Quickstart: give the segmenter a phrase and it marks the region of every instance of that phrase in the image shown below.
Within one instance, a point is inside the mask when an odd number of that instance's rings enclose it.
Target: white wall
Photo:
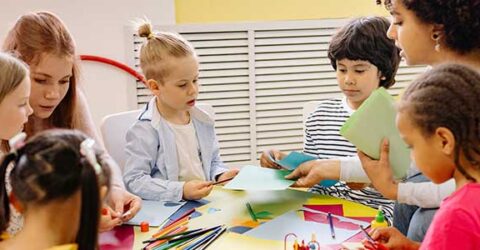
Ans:
[[[29,11],[46,10],[56,13],[66,24],[73,35],[77,45],[77,53],[82,54],[88,54],[102,56],[126,63],[131,66],[132,58],[131,45],[127,40],[127,30],[133,31],[129,22],[137,17],[147,16],[155,25],[170,25],[175,24],[174,0],[46,0],[2,0],[0,4],[0,42],[2,44],[8,30],[19,16]],[[136,108],[135,84],[133,78],[129,75],[108,65],[91,62],[82,62],[81,84],[86,93],[94,120],[98,126],[104,115]]]

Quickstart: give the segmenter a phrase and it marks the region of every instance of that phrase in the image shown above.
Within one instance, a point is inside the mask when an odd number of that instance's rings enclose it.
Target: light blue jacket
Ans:
[[[176,145],[175,140],[175,135],[165,119],[160,115],[156,107],[155,102],[156,98],[152,98],[145,108],[139,116],[135,124],[127,131],[126,138],[126,162],[123,177],[127,188],[133,193],[146,200],[178,201],[182,199],[184,182],[178,180],[179,176],[179,170]],[[214,129],[214,121],[208,114],[194,106],[190,112],[191,118],[195,129],[200,150],[200,157],[203,167],[203,171],[207,180],[213,180],[220,174],[228,170],[220,158],[219,152],[219,148]]]

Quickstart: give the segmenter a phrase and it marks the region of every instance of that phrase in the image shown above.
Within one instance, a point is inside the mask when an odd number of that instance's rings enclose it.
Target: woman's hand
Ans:
[[[358,155],[362,163],[362,167],[371,181],[374,187],[385,197],[392,200],[396,200],[397,198],[398,183],[393,179],[393,174],[390,166],[389,159],[389,144],[387,139],[384,139],[381,149],[380,160],[374,160],[362,152],[358,150]]]
[[[311,160],[313,161],[304,162],[291,173],[285,177],[286,179],[297,180],[294,184],[294,186],[299,187],[311,187],[319,183],[323,180],[338,180],[340,175],[340,160]]]

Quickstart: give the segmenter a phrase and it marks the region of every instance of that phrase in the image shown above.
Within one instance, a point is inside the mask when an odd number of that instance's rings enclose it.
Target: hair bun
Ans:
[[[147,21],[143,21],[145,22],[139,26],[138,29],[138,35],[141,37],[146,37],[144,38],[150,39],[154,37],[154,34],[152,32],[152,28],[151,24]]]

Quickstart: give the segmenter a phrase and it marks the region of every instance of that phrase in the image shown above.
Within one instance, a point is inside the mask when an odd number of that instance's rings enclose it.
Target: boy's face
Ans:
[[[429,137],[425,137],[421,132],[420,129],[413,124],[410,117],[406,111],[402,111],[397,114],[396,121],[396,125],[398,128],[402,138],[411,150],[410,155],[412,161],[414,161],[421,172],[435,183],[442,183],[451,178],[452,178],[455,168],[453,161],[449,155],[445,153],[445,141],[436,133]]]
[[[170,57],[167,65],[166,66],[169,73],[163,78],[163,82],[158,84],[158,90],[157,94],[158,99],[162,104],[171,110],[182,111],[188,110],[194,106],[198,95],[198,80],[199,72],[197,59],[193,56],[187,56],[183,57],[177,58]]]
[[[368,98],[372,91],[379,87],[381,74],[376,66],[367,61],[343,59],[336,61],[337,68],[336,73],[337,81],[351,108],[356,109],[362,104],[364,100]]]

